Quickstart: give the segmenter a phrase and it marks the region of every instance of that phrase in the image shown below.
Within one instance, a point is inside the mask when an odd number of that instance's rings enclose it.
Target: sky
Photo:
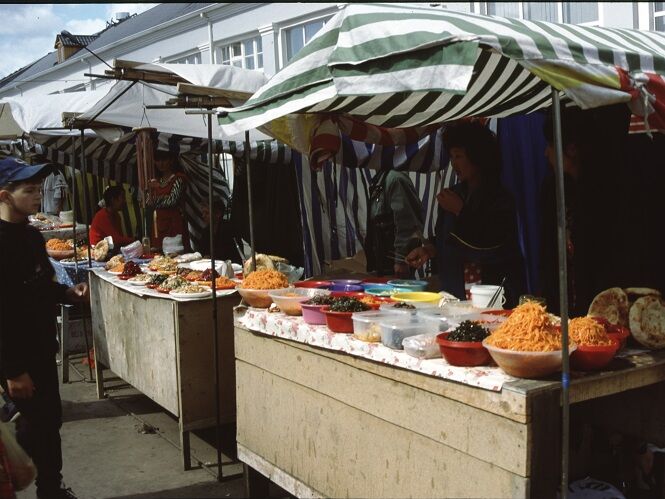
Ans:
[[[0,53],[4,56],[0,57],[0,77],[3,77],[43,56],[54,49],[55,36],[63,30],[66,30],[73,34],[92,34],[105,28],[107,21],[114,19],[117,12],[142,13],[158,4],[152,3],[108,3],[106,4],[0,4]]]

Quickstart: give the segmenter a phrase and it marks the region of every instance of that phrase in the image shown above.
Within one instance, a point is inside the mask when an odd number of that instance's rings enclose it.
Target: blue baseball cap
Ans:
[[[41,174],[45,175],[51,172],[54,167],[50,164],[31,165],[17,158],[9,157],[0,161],[0,187],[4,186],[12,182],[26,181]]]

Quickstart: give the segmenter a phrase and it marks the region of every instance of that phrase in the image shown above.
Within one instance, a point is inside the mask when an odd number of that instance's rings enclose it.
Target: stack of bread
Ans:
[[[606,290],[597,295],[592,302],[588,312],[589,316],[604,318],[611,324],[629,328],[634,339],[643,346],[653,349],[665,348],[665,302],[661,294],[658,290],[647,288],[624,288],[614,287]]]

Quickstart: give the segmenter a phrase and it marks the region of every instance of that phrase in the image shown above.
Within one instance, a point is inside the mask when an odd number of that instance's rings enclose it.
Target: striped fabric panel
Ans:
[[[243,106],[229,110],[228,116],[219,120],[224,133],[238,133],[294,112],[321,112],[347,114],[376,125],[388,127],[408,127],[441,122],[465,116],[503,116],[534,111],[545,104],[548,83],[561,89],[581,107],[592,107],[630,97],[619,85],[618,68],[631,73],[665,74],[665,34],[617,28],[601,28],[502,18],[411,6],[376,4],[349,4],[326,24],[286,67],[278,73]],[[481,49],[472,72],[468,71],[473,62],[468,46]],[[473,94],[466,100],[459,94],[465,90]],[[497,60],[486,60],[489,53]]]
[[[370,145],[344,138],[336,162],[327,162],[321,171],[311,171],[306,157],[294,152],[294,163],[298,178],[304,241],[305,271],[307,276],[318,275],[326,270],[326,262],[352,256],[361,249],[365,237],[368,212],[368,190],[372,177],[378,168],[369,169],[376,166],[408,171],[422,204],[426,238],[433,235],[438,213],[436,196],[441,189],[453,185],[456,180],[452,168],[448,168],[448,159],[441,142],[441,130],[429,135],[412,145],[399,147]]]

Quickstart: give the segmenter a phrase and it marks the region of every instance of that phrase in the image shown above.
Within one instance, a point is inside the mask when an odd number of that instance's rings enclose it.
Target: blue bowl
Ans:
[[[350,285],[359,286],[361,282],[360,280],[350,279],[337,279],[335,280],[331,280],[334,286],[335,285]],[[359,290],[362,291],[362,289]]]
[[[364,285],[363,286],[366,293],[376,296],[389,296],[395,292],[395,288],[393,286],[385,284],[369,283]]]
[[[411,292],[423,291],[427,288],[428,282],[419,280],[403,280],[394,280],[388,281],[388,284],[397,287],[405,289]]]
[[[330,291],[347,292],[363,292],[364,288],[359,285],[343,284],[334,284],[328,288]]]

